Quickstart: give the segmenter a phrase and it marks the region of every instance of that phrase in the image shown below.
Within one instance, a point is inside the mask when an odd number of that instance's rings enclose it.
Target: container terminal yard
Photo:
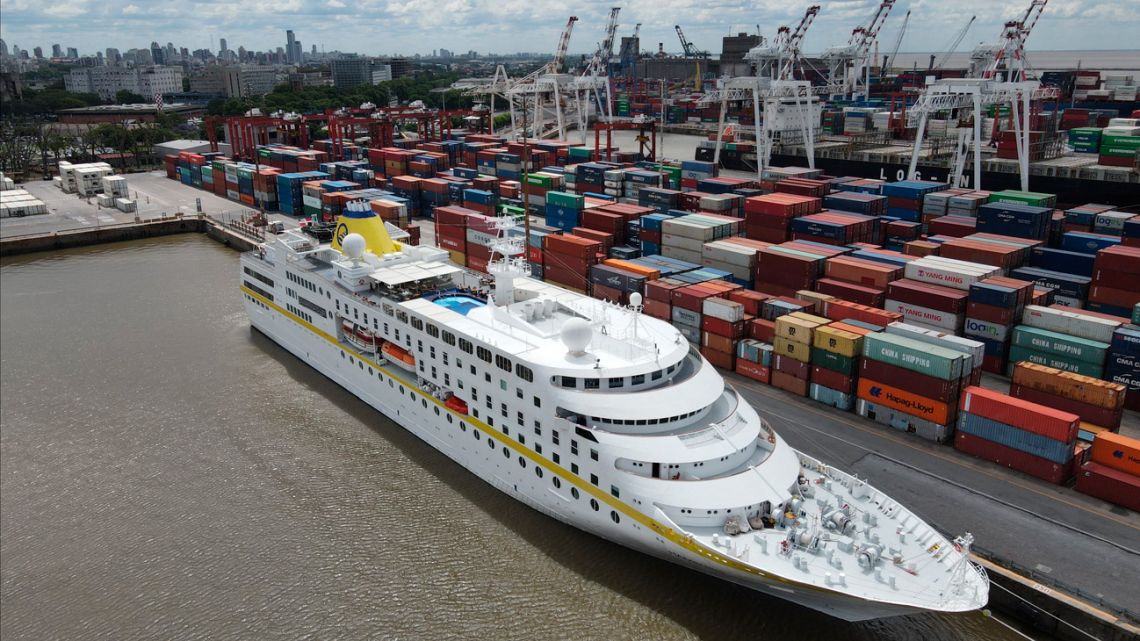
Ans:
[[[1024,44],[1047,3],[1034,0],[1022,19],[1005,25],[1000,45],[976,50],[972,70],[946,69],[933,58],[928,69],[888,78],[870,56],[893,1],[885,0],[849,44],[808,59],[798,47],[819,8],[746,50],[743,74],[700,82],[691,94],[636,74],[653,66],[614,55],[618,10],[613,10],[595,59],[578,74],[563,73],[572,17],[550,63],[529,76],[464,82],[461,89],[486,98],[491,108],[452,112],[364,107],[309,115],[250,115],[210,121],[233,150],[168,155],[164,173],[139,178],[144,202],[151,188],[192,216],[240,211],[234,246],[249,247],[272,231],[300,226],[331,236],[348,204],[363,201],[407,242],[446,248],[454,263],[485,274],[495,238],[490,220],[504,215],[519,219],[532,276],[673,323],[796,448],[868,479],[944,532],[967,527],[977,538],[976,553],[992,563],[994,607],[1058,638],[1134,638],[1140,622],[1140,536],[1140,208],[1140,109],[1132,76],[1084,71],[1039,77],[1024,65]],[[5,255],[52,226],[67,227],[66,212],[85,205],[60,202],[4,222]],[[33,191],[119,190],[108,168],[83,167]],[[489,115],[504,104],[513,117],[511,127],[494,132]],[[307,121],[327,125],[330,138],[309,140]],[[135,205],[106,201],[129,219]]]

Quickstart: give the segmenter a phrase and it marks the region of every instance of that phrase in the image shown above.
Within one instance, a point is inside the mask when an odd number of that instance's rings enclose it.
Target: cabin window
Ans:
[[[516,365],[515,371],[519,378],[527,382],[533,382],[533,373],[528,367],[521,365]]]
[[[463,338],[459,338],[458,343],[461,350],[469,354],[473,353],[474,348],[472,342],[468,340]]]
[[[600,385],[600,379],[588,378],[590,379],[584,379],[584,385],[585,389],[590,390],[595,390],[599,389]]]
[[[535,407],[541,407],[541,400],[538,396],[534,396],[533,398],[533,402]]]
[[[596,486],[599,484],[599,480],[596,474],[591,473],[590,476],[590,480],[592,484]]]
[[[617,486],[611,485],[611,493],[614,497],[619,498],[620,498],[620,494],[619,490]]]
[[[490,363],[492,359],[491,351],[484,347],[476,347],[476,354],[479,359],[485,362]]]
[[[616,524],[620,523],[620,517],[616,511],[611,511],[611,520]]]
[[[645,380],[645,375],[636,375],[631,378],[631,385],[635,385],[633,386],[644,384]]]
[[[456,338],[454,334],[447,331],[442,331],[442,339],[447,345],[454,346],[456,345]]]
[[[577,380],[575,377],[563,376],[562,379],[562,385],[567,388],[576,388],[577,384]]]
[[[595,461],[598,461],[599,459],[598,451],[594,449],[590,449],[590,458]]]
[[[428,323],[426,327],[426,331],[428,335],[435,338],[439,338],[440,334],[439,328],[433,324]]]
[[[508,373],[512,371],[512,364],[511,360],[501,355],[495,355],[495,362],[496,366]]]
[[[598,511],[600,506],[596,499],[592,498],[590,500],[590,504],[591,508],[595,511]]]
[[[615,388],[619,388],[624,386],[624,378],[609,378],[608,381],[608,385],[611,389]]]
[[[411,320],[411,324],[414,329],[422,331],[424,327],[423,322],[421,319],[413,317]]]

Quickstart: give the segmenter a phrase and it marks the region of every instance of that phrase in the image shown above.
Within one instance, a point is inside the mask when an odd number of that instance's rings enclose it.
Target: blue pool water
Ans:
[[[463,315],[467,315],[471,310],[486,305],[483,301],[477,299],[466,295],[448,295],[434,299],[433,302],[449,309]]]

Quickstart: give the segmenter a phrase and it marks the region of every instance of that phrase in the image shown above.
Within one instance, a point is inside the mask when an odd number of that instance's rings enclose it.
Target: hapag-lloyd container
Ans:
[[[1119,410],[1124,405],[1126,387],[1122,384],[1081,375],[1046,366],[1028,362],[1020,362],[1012,369],[1012,384],[1042,391],[1054,395],[1099,407],[1115,410]]]
[[[1091,455],[1091,461],[1136,476],[1140,476],[1140,440],[1111,432],[1100,432],[1094,440]]]
[[[896,387],[904,388],[913,393],[944,403],[957,403],[962,381],[958,379],[946,380],[918,373],[889,363],[872,359],[859,359],[859,376],[884,383]]]
[[[1076,475],[1076,484],[1075,489],[1079,492],[1140,512],[1140,476],[1134,476],[1105,466],[1094,462],[1088,462],[1079,468]]]
[[[1012,342],[1015,345],[1095,364],[1103,364],[1109,348],[1109,344],[1038,328],[1021,325],[1014,329]]]
[[[888,298],[884,304],[884,309],[901,314],[907,321],[916,322],[953,331],[959,329],[964,321],[964,314],[955,314],[928,308]]]
[[[1055,440],[990,419],[969,413],[960,413],[957,423],[957,430],[1042,458],[1061,464],[1067,463],[1073,456],[1073,443],[1067,443]]]
[[[904,268],[905,278],[961,290],[968,291],[971,285],[987,278],[1000,275],[1000,268],[969,262],[932,256],[928,256],[907,263]]]
[[[904,336],[889,334],[870,334],[864,337],[863,356],[892,363],[910,370],[948,380],[960,377],[968,371],[965,366],[968,355]]]
[[[1013,397],[991,390],[971,385],[964,390],[961,398],[960,409],[965,412],[983,417],[1058,441],[1069,443],[1075,441],[1081,419],[1076,415]]]
[[[900,411],[863,399],[856,399],[856,412],[861,416],[897,430],[915,434],[924,439],[936,442],[944,442],[953,436],[954,429],[953,425],[945,425],[925,420],[904,412]]]
[[[1022,323],[1029,326],[1078,337],[1103,343],[1111,343],[1113,332],[1119,327],[1121,323],[1102,318],[1094,317],[1054,308],[1034,305],[1028,305],[1023,312]]]
[[[952,421],[957,408],[952,404],[943,403],[929,398],[923,397],[913,392],[866,378],[860,378],[857,387],[857,396],[862,399],[913,415],[925,420],[940,424],[947,424]]]

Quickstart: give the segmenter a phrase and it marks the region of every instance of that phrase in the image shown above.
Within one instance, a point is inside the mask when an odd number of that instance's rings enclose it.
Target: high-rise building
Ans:
[[[63,58],[63,50],[61,44],[52,44],[52,58]]]
[[[288,64],[301,64],[302,60],[302,46],[300,41],[296,40],[293,30],[287,30],[286,34],[287,36],[286,56]]]
[[[106,64],[109,66],[119,66],[122,61],[122,56],[117,48],[108,47],[105,51]]]
[[[218,67],[222,70],[223,91],[227,97],[243,97],[263,95],[272,92],[278,81],[277,68],[270,66],[241,65],[235,66]]]
[[[220,47],[220,53],[224,53],[228,51],[227,46],[227,42],[225,38],[221,38],[219,41]]]
[[[0,37],[0,56],[6,57],[9,55],[9,51],[8,46],[4,40]]]
[[[34,58],[38,59],[42,59],[43,57],[43,52],[41,47],[37,46],[33,49]]]
[[[71,47],[67,47],[67,58],[72,59],[78,59],[79,57],[77,48]]]
[[[101,67],[73,68],[64,79],[67,91],[78,93],[95,93],[105,100],[112,99],[118,91],[124,90],[144,96],[149,101],[155,94],[166,94],[182,92],[182,69],[178,67],[155,66],[143,69],[119,67]]]
[[[724,36],[722,42],[722,53],[720,59],[721,63],[732,63],[744,61],[745,55],[750,50],[760,44],[760,36],[756,34],[739,33],[735,35]]]
[[[164,52],[161,46],[156,41],[152,41],[150,48],[151,58],[154,64],[161,65],[165,62]]]
[[[332,61],[330,66],[332,78],[335,88],[349,88],[371,83],[371,61],[367,58],[355,55],[350,55]]]
[[[411,75],[412,63],[408,58],[396,57],[387,61],[387,63],[391,68],[391,79],[398,79],[406,76]]]

